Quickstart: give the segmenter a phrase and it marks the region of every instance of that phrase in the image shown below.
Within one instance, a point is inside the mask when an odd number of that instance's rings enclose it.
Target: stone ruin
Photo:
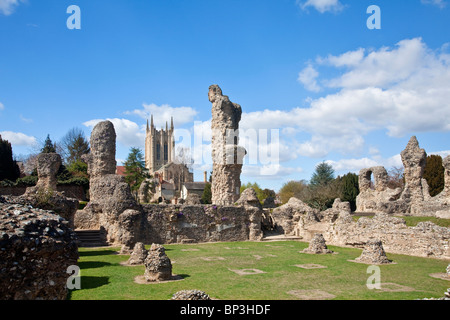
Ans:
[[[198,290],[182,290],[178,292],[177,292],[172,296],[171,300],[194,300],[192,301],[199,300],[206,300],[204,301],[212,300],[209,295],[202,291]]]
[[[357,262],[376,265],[383,264],[388,264],[392,263],[387,257],[382,244],[381,240],[377,239],[371,239],[366,242],[363,252],[358,258],[354,259]]]
[[[65,300],[68,294],[67,283],[69,275],[67,271],[69,266],[77,264],[78,257],[78,248],[75,234],[69,225],[68,221],[55,214],[51,211],[34,208],[32,206],[19,204],[0,197],[0,300]]]
[[[330,250],[329,250],[327,246],[324,238],[322,234],[320,233],[316,233],[309,244],[309,247],[305,249],[302,251],[303,253],[318,254],[331,254],[334,252]]]
[[[445,188],[440,194],[434,197],[430,197],[428,184],[423,177],[423,173],[425,168],[427,155],[424,149],[420,148],[416,137],[413,136],[410,140],[405,149],[401,153],[401,157],[404,168],[404,172],[405,184],[403,188],[392,189],[388,187],[388,176],[385,167],[375,167],[361,170],[359,174],[359,183],[360,193],[357,197],[356,202],[358,212],[362,212],[398,214],[421,216],[434,216],[444,218],[450,218],[450,155],[443,160],[443,164],[445,171]],[[372,174],[375,180],[375,184],[372,188],[371,181]]]
[[[213,161],[212,184],[211,188],[212,196],[212,203],[218,205],[232,205],[239,199],[241,183],[240,179],[243,163],[243,159],[246,154],[245,148],[239,146],[239,123],[241,119],[242,111],[241,106],[230,101],[229,97],[222,94],[221,88],[217,85],[212,85],[209,89],[208,97],[210,102],[212,102],[212,157]]]
[[[263,235],[261,226],[262,216],[263,211],[262,210],[262,205],[257,197],[256,192],[253,188],[248,188],[242,192],[241,196],[237,202],[238,205],[242,205],[245,208],[246,212],[249,216],[249,240],[254,241],[258,241],[262,239]]]
[[[304,241],[311,241],[316,233],[321,233],[328,244],[343,247],[352,247],[363,248],[368,240],[375,238],[382,240],[384,249],[393,253],[424,257],[432,257],[442,259],[450,259],[450,228],[442,227],[428,221],[418,223],[417,226],[411,227],[407,226],[405,220],[385,213],[376,213],[373,218],[361,217],[356,221],[352,217],[349,203],[336,199],[332,208],[320,212],[309,207],[299,199],[291,198],[288,203],[273,210],[272,215],[277,230],[287,236],[294,236],[299,237]]]
[[[129,187],[123,177],[115,174],[116,166],[115,154],[116,150],[116,134],[113,124],[109,121],[100,122],[93,129],[90,140],[91,152],[83,158],[88,165],[88,172],[90,176],[90,201],[83,210],[79,210],[75,216],[75,228],[85,230],[102,229],[106,235],[106,241],[112,245],[122,245],[122,253],[131,253],[133,247],[137,242],[150,243],[171,243],[194,242],[258,240],[262,238],[261,225],[262,210],[260,205],[255,205],[252,201],[242,200],[241,204],[237,204],[240,198],[240,176],[245,149],[238,146],[238,129],[242,111],[240,106],[231,102],[227,96],[222,95],[222,91],[216,84],[209,89],[209,99],[213,104],[212,130],[218,134],[213,134],[213,172],[212,195],[214,205],[201,205],[197,196],[192,196],[182,204],[165,204],[156,206],[145,204],[140,205],[133,197]]]
[[[76,227],[80,229],[98,229],[102,228],[106,231],[107,237],[107,241],[111,244],[119,244],[123,245],[123,249],[122,253],[129,253],[134,245],[140,239],[137,239],[140,220],[142,217],[142,210],[132,195],[129,185],[125,181],[124,177],[116,174],[116,134],[113,124],[109,121],[98,122],[91,133],[90,144],[90,154],[83,156],[83,160],[88,164],[88,173],[90,177],[90,201],[83,210],[77,212],[75,220]]]
[[[144,264],[145,260],[146,259],[148,254],[148,250],[146,250],[144,244],[141,242],[137,242],[134,247],[129,259],[128,258],[127,264],[130,265],[140,265]]]
[[[79,200],[66,197],[63,192],[57,192],[57,173],[62,163],[61,156],[56,153],[40,153],[37,158],[37,165],[38,181],[36,186],[28,187],[24,195],[18,197],[14,197],[14,202],[24,205],[30,205],[37,208],[53,211],[68,221],[71,228],[74,228],[74,217],[79,205]]]
[[[161,245],[156,244],[152,244],[144,263],[145,267],[145,272],[144,276],[146,281],[150,282],[165,281],[172,280],[172,265],[170,260],[165,252],[165,248]]]

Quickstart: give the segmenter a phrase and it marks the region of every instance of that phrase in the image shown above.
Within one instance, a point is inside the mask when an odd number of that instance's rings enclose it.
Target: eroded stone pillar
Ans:
[[[405,184],[402,196],[410,201],[411,207],[411,214],[418,210],[421,210],[424,199],[424,194],[422,184],[423,175],[426,164],[427,155],[424,149],[420,148],[416,137],[414,135],[408,143],[405,149],[401,153],[401,157],[404,167]]]
[[[50,189],[56,191],[57,189],[57,178],[56,176],[60,167],[62,163],[61,156],[56,153],[43,153],[38,155],[37,160],[37,165],[38,181],[36,185],[37,188]]]
[[[212,193],[212,203],[220,205],[231,205],[239,200],[241,183],[240,176],[242,169],[243,159],[247,151],[242,147],[238,146],[239,140],[239,123],[241,119],[242,111],[241,106],[230,101],[228,97],[223,95],[222,91],[218,85],[211,85],[209,89],[208,97],[212,105],[212,156],[213,162],[212,185],[211,189]]]

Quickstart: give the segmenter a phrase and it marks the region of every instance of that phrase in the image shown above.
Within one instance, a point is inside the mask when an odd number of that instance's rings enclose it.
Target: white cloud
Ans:
[[[340,12],[344,7],[340,1],[338,0],[306,0],[308,1],[297,0],[297,4],[305,11],[308,7],[312,7],[321,13],[328,12],[326,11],[333,12]]]
[[[36,138],[32,136],[29,136],[23,133],[19,132],[3,131],[4,132],[0,132],[2,139],[7,140],[14,146],[30,146],[30,147],[34,146],[37,142]]]
[[[24,115],[20,115],[19,117],[23,122],[28,123],[32,123],[33,121],[34,120],[30,118],[26,118],[22,116]]]
[[[4,106],[0,101],[0,110],[4,110],[5,107]]]
[[[429,4],[434,5],[442,9],[443,8],[448,4],[443,0],[422,0],[420,1],[424,4]]]
[[[13,13],[15,9],[20,3],[20,2],[24,2],[20,0],[0,0],[0,13],[4,14],[5,15],[9,15]]]
[[[318,57],[311,64],[311,68],[329,68],[340,73],[339,77],[323,77],[328,74],[321,71],[321,82],[336,91],[316,99],[305,100],[309,107],[299,107],[288,110],[265,110],[242,114],[241,128],[245,129],[254,128],[281,128],[280,140],[291,155],[322,158],[334,151],[347,155],[359,156],[365,147],[365,135],[375,131],[385,131],[389,136],[398,137],[425,132],[446,132],[450,131],[450,76],[450,55],[444,51],[449,48],[444,46],[438,50],[432,50],[419,38],[400,41],[395,47],[384,47],[377,50],[357,49],[336,56],[330,55],[325,58]],[[288,132],[282,128],[289,128]]]
[[[175,128],[179,127],[187,123],[192,123],[195,117],[198,113],[196,110],[190,107],[173,107],[167,104],[164,104],[159,106],[155,104],[143,104],[142,109],[136,109],[132,111],[126,111],[125,114],[129,115],[133,114],[150,121],[151,115],[153,115],[155,128],[165,127],[166,121],[170,127],[171,116],[173,116]]]
[[[117,137],[117,141],[127,147],[137,147],[143,149],[145,142],[145,126],[140,126],[134,122],[126,119],[121,119],[115,118],[113,119],[96,119],[88,121],[83,123],[84,126],[92,128],[98,123],[105,120],[109,120],[113,123],[116,133]]]
[[[319,92],[321,89],[317,82],[317,78],[319,74],[312,65],[309,64],[307,67],[300,72],[298,77],[298,81],[304,85],[307,90],[315,92]]]

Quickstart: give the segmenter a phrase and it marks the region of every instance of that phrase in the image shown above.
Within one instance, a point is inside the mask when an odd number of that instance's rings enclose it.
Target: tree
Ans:
[[[145,161],[142,159],[144,158],[141,149],[132,147],[126,161],[124,162],[125,170],[125,178],[126,182],[130,185],[132,191],[136,194],[142,182],[146,179],[150,178],[148,170],[145,166]]]
[[[81,157],[85,154],[90,153],[90,148],[89,143],[85,137],[84,133],[81,129],[77,128],[72,128],[65,135],[60,142],[61,152],[66,164],[70,165],[74,162],[81,161]]]
[[[13,181],[17,180],[20,176],[20,170],[16,162],[13,158],[12,146],[7,140],[3,140],[0,135],[0,180],[8,180]]]
[[[334,180],[334,170],[331,165],[330,165],[325,162],[323,162],[318,165],[317,165],[310,181],[310,184],[312,187],[323,186],[328,184]]]
[[[288,202],[290,198],[295,197],[302,200],[305,199],[305,194],[308,188],[307,182],[303,181],[289,181],[283,185],[279,192],[280,199],[283,204],[284,202],[284,204]]]
[[[350,204],[351,210],[354,211],[356,210],[356,197],[358,196],[359,192],[359,186],[358,175],[357,175],[353,173],[348,173],[342,177],[342,193],[341,200],[344,201],[348,201]]]
[[[56,153],[56,144],[53,144],[52,140],[50,139],[50,135],[47,135],[47,137],[44,143],[44,145],[42,149],[41,148],[41,153]]]
[[[211,204],[212,202],[212,196],[211,187],[211,183],[207,183],[205,186],[201,199],[201,202],[204,204]]]
[[[444,188],[445,184],[444,178],[445,170],[442,161],[442,157],[438,155],[431,155],[427,157],[426,164],[424,171],[423,177],[427,182],[429,186],[429,194],[433,197],[441,193]]]
[[[393,166],[388,172],[388,187],[392,189],[403,188],[404,186],[405,181],[404,176],[404,168],[402,167],[397,167]]]

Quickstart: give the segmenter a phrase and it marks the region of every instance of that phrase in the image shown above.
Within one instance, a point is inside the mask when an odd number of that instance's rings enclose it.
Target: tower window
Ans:
[[[166,142],[164,145],[164,161],[168,161],[168,145]]]
[[[158,143],[157,142],[156,149],[156,159],[159,160],[161,159],[161,145]]]

